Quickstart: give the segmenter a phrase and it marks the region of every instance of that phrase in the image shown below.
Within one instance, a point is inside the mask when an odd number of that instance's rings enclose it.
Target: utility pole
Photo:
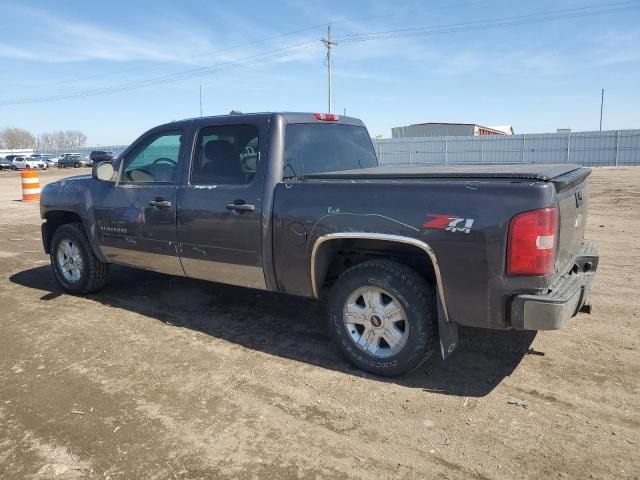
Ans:
[[[200,113],[200,117],[204,116],[203,115],[202,106],[202,86],[200,83],[199,90],[199,95]]]
[[[600,119],[600,131],[602,131],[602,125],[603,113],[604,95],[604,87],[601,92],[601,100]]]
[[[332,112],[333,97],[332,86],[332,61],[331,50],[333,46],[337,46],[337,43],[331,41],[331,24],[329,24],[327,28],[327,38],[322,38],[321,41],[327,48],[327,56],[328,78],[328,113]]]

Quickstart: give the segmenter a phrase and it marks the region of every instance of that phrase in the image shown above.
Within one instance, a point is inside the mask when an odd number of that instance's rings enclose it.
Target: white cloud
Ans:
[[[523,49],[507,51],[488,52],[483,48],[467,49],[456,52],[446,52],[434,62],[433,70],[438,73],[454,76],[475,73],[502,74],[533,73],[541,75],[557,74],[565,70],[563,61],[555,52]]]
[[[9,9],[15,23],[24,25],[22,34],[13,36],[14,45],[3,44],[0,49],[0,57],[4,58],[52,63],[94,60],[125,61],[133,60],[160,61],[178,61],[195,48],[200,51],[204,48],[212,49],[213,45],[206,38],[196,38],[191,35],[179,42],[172,41],[173,33],[142,36],[107,29],[97,24],[61,17],[47,11],[15,6]]]
[[[10,45],[0,43],[0,58],[6,58],[22,60],[38,60],[40,56],[35,53],[28,50]]]
[[[253,20],[251,16],[238,14],[237,8],[225,8],[218,4],[213,5],[198,18],[184,17],[180,10],[170,11],[162,10],[138,23],[144,26],[132,32],[117,27],[109,28],[94,22],[63,17],[48,11],[13,5],[0,6],[2,17],[13,16],[16,22],[25,25],[25,34],[0,43],[0,58],[47,63],[98,60],[108,62],[146,62],[159,67],[164,63],[188,66],[216,65],[225,62],[253,65],[261,60],[266,70],[272,65],[288,63],[319,64],[324,60],[324,51],[319,41],[324,32],[322,22],[335,21],[334,34],[340,43],[334,51],[337,77],[351,78],[366,81],[403,81],[402,71],[409,68],[412,74],[448,76],[462,76],[472,74],[518,74],[557,75],[589,66],[603,66],[614,63],[640,61],[640,50],[634,47],[640,43],[638,31],[630,34],[610,33],[604,35],[577,53],[570,51],[566,45],[550,45],[541,40],[537,44],[517,42],[502,46],[497,45],[467,44],[442,39],[417,37],[363,42],[340,42],[340,37],[376,30],[366,18],[354,21],[337,15],[322,4],[289,0],[289,17],[294,10],[305,20],[302,25],[315,23],[318,27],[293,34],[278,35],[264,21]],[[374,13],[389,10],[385,4],[374,2],[369,4]],[[281,51],[277,50],[310,39],[310,43]],[[215,14],[215,27],[202,19]],[[407,20],[403,14],[394,20]],[[274,57],[261,57],[275,51]],[[270,39],[260,42],[260,38]]]
[[[166,62],[195,65],[234,61],[265,51],[265,45],[257,42],[251,46],[251,40],[274,34],[255,25],[245,17],[239,18],[235,13],[216,7],[216,23],[220,22],[223,27],[217,27],[214,34],[209,26],[198,25],[198,20],[181,18],[179,14],[174,15],[164,12],[162,16],[145,18],[144,28],[132,33],[107,28],[97,23],[62,17],[47,11],[15,6],[5,6],[5,17],[12,16],[15,23],[25,24],[24,35],[16,36],[12,43],[0,44],[0,58],[54,63],[98,60],[116,62],[133,61]],[[299,41],[300,37],[284,36],[269,43],[272,48],[279,48]],[[288,61],[303,59],[308,56],[302,51],[290,57],[283,57],[276,61]],[[230,44],[241,45],[230,49]]]
[[[592,63],[597,66],[605,66],[623,63],[635,63],[640,62],[640,33],[640,31],[629,31],[625,32],[613,31],[608,32],[596,38],[593,46],[594,54],[594,59]]]

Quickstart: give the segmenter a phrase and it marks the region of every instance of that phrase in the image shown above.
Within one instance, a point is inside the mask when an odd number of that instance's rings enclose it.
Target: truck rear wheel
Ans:
[[[57,281],[65,290],[75,294],[83,294],[95,292],[103,288],[106,283],[110,264],[101,262],[95,255],[91,247],[81,224],[75,223],[62,225],[54,232],[50,247],[50,257],[53,271]]]
[[[434,288],[415,271],[400,263],[382,259],[367,261],[356,265],[343,273],[332,287],[329,300],[329,327],[332,335],[341,350],[351,362],[362,369],[375,374],[390,377],[404,374],[418,367],[428,356],[433,348],[433,340],[436,317],[436,305]]]

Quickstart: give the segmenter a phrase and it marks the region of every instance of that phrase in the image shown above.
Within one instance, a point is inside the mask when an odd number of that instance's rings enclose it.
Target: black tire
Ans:
[[[74,165],[74,168],[79,168],[80,166],[80,164],[76,162]]]
[[[377,375],[392,377],[406,374],[419,366],[432,353],[437,311],[434,287],[415,271],[403,264],[383,259],[376,259],[357,264],[346,271],[338,278],[331,290],[329,298],[329,328],[332,336],[343,353],[351,362],[361,369]],[[395,355],[384,358],[376,357],[358,347],[343,322],[343,312],[346,301],[352,293],[362,287],[373,287],[387,292],[393,296],[403,308],[408,326],[408,335],[403,346]]]
[[[101,262],[95,255],[87,238],[81,223],[71,223],[60,226],[54,233],[51,240],[50,249],[50,258],[53,271],[56,279],[63,289],[74,294],[85,294],[95,292],[101,289],[106,285],[109,268],[109,264]],[[66,279],[60,266],[57,261],[57,254],[59,245],[63,240],[68,240],[78,247],[82,258],[82,266],[79,280],[74,282]]]

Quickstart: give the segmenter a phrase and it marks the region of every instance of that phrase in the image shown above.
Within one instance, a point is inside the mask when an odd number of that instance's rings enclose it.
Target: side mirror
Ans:
[[[95,163],[92,169],[92,177],[96,180],[100,181],[113,182],[114,180],[115,171],[112,162],[103,161],[96,164]]]

